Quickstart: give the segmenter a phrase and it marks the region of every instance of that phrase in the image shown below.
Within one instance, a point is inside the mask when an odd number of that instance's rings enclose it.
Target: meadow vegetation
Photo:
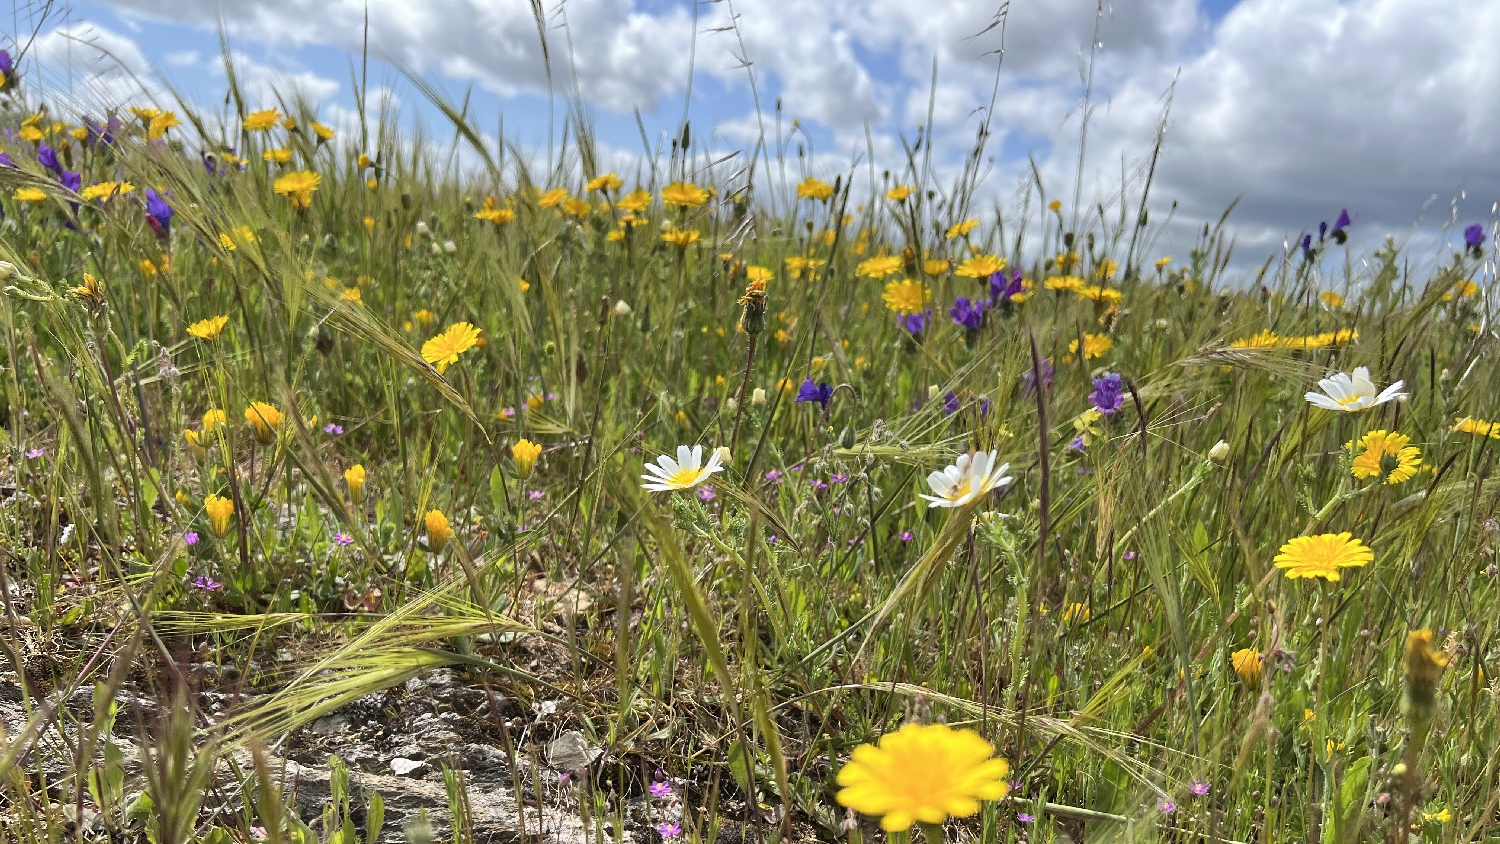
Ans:
[[[180,100],[87,114],[8,69],[1,98],[0,581],[4,676],[19,714],[0,749],[0,841],[374,841],[380,798],[343,789],[320,816],[298,816],[268,749],[339,709],[443,667],[515,704],[474,715],[507,760],[521,808],[545,803],[579,815],[590,840],[851,840],[1356,842],[1500,840],[1495,467],[1500,403],[1489,232],[1475,225],[1463,245],[1416,275],[1398,244],[1351,256],[1347,213],[1245,277],[1233,273],[1227,213],[1175,258],[1156,249],[1172,215],[1149,216],[1144,171],[1092,207],[1034,175],[1002,206],[982,180],[986,133],[964,166],[947,170],[915,139],[903,160],[819,172],[779,112],[759,145],[725,156],[686,124],[631,172],[606,173],[580,105],[550,159],[487,138],[431,85],[419,86],[453,121],[436,134],[360,98],[360,123],[337,132],[298,99],[246,102],[229,67],[230,93],[219,113]],[[566,730],[585,737],[579,767],[558,771],[548,743]],[[453,812],[464,812],[461,759],[442,766]],[[149,718],[118,702],[127,691],[160,703]],[[233,693],[210,713],[206,691]],[[457,817],[455,844],[476,837]]]

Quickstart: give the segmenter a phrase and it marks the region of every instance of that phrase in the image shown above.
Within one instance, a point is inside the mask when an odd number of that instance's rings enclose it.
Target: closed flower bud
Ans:
[[[744,294],[737,302],[744,307],[739,326],[745,333],[753,337],[764,331],[766,304],[765,282],[761,280],[750,281]]]
[[[457,247],[454,241],[451,240],[443,241],[442,248],[445,253],[452,254],[457,251]]]
[[[524,480],[532,474],[536,461],[542,453],[542,446],[526,439],[521,439],[512,446],[512,454],[518,477]]]
[[[721,464],[727,466],[732,463],[732,455],[729,447],[725,446],[719,446],[716,450]]]
[[[357,506],[363,503],[363,491],[366,480],[366,471],[361,464],[355,464],[343,473],[347,484],[351,501]]]
[[[854,431],[852,427],[846,426],[839,435],[839,446],[844,449],[852,449],[856,443],[856,439]]]
[[[1209,450],[1208,455],[1210,459],[1216,463],[1224,463],[1230,455],[1230,448],[1228,443],[1221,439]]]
[[[418,221],[415,226],[415,231],[418,235],[427,236],[431,234],[431,230],[425,221]]]
[[[929,385],[927,392],[928,401],[936,400],[940,395],[938,385]]]
[[[621,316],[629,316],[632,312],[632,308],[627,302],[622,299],[616,302],[613,308],[614,314]]]
[[[446,545],[453,532],[446,516],[439,510],[434,509],[428,512],[425,517],[425,526],[427,531],[428,547],[432,553],[440,553]]]
[[[210,527],[216,537],[221,538],[227,534],[234,511],[233,501],[216,495],[208,495],[204,501],[205,511],[210,520]]]
[[[764,405],[767,401],[767,395],[764,388],[754,388],[752,392],[751,401],[753,405]]]
[[[728,411],[735,411],[738,407],[738,400],[732,396],[725,399],[725,409]]]
[[[1425,730],[1435,713],[1438,682],[1449,661],[1446,652],[1433,650],[1433,631],[1423,629],[1410,632],[1407,637],[1404,659],[1405,691],[1402,704],[1403,711],[1411,723],[1414,734],[1419,729]]]
[[[4,261],[0,261],[0,280],[8,280],[16,277],[20,275],[19,271],[15,265],[9,262]]]

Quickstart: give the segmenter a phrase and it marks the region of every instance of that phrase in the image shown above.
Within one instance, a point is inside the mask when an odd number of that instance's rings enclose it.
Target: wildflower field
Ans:
[[[763,145],[728,156],[687,125],[633,172],[606,172],[582,119],[550,163],[490,142],[430,86],[453,125],[421,132],[366,102],[358,126],[335,131],[298,99],[248,103],[234,86],[219,112],[175,102],[89,113],[29,89],[6,60],[0,102],[0,366],[0,696],[8,707],[0,753],[0,841],[343,842],[882,840],[1319,842],[1500,841],[1495,457],[1500,436],[1492,232],[1476,221],[1440,260],[1414,260],[1393,242],[1367,256],[1349,254],[1347,211],[1251,272],[1231,271],[1230,222],[1209,221],[1189,254],[1165,256],[1139,180],[1102,205],[1071,207],[1035,177],[1003,207],[980,190],[977,163],[944,177],[920,149],[904,160],[818,173],[779,120]],[[456,684],[474,694],[439,712],[448,745],[410,759],[391,737],[354,759],[335,740]],[[438,803],[394,820],[391,777],[430,783]],[[300,805],[294,758],[329,773],[321,806]],[[475,821],[480,783],[509,800],[504,834]]]

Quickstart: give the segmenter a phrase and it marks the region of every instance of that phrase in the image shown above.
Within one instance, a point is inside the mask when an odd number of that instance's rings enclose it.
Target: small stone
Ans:
[[[548,745],[548,763],[553,769],[564,771],[574,771],[588,766],[602,754],[602,749],[589,743],[580,731],[573,730],[562,733]]]
[[[315,735],[327,736],[346,731],[349,726],[349,720],[342,714],[333,714],[317,718],[311,726],[311,730]]]
[[[409,759],[402,757],[395,757],[390,760],[390,767],[395,776],[410,777],[418,777],[425,773],[428,767],[425,761]]]

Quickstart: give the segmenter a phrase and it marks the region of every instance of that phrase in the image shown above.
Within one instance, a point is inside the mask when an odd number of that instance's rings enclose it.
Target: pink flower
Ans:
[[[656,832],[664,838],[671,839],[680,836],[682,832],[680,824],[671,822],[665,822],[656,827]]]
[[[665,781],[655,781],[650,784],[648,790],[652,796],[659,798],[669,797],[674,792],[669,783]]]

